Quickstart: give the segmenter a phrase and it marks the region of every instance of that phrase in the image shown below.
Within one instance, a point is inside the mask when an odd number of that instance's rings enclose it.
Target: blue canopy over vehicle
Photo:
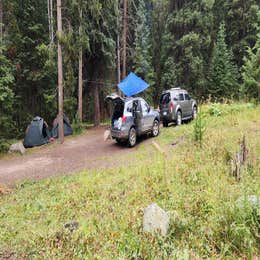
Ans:
[[[129,97],[137,94],[145,90],[145,89],[149,87],[149,84],[147,83],[135,74],[136,73],[131,72],[122,82],[117,85],[122,92],[127,96]]]

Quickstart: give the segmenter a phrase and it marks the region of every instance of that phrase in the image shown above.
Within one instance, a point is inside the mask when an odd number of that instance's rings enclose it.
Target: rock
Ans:
[[[72,232],[76,230],[77,228],[78,230],[78,222],[70,222],[66,224],[65,223],[65,228],[69,229],[71,233]]]
[[[166,212],[157,205],[158,204],[153,203],[146,208],[144,210],[143,227],[144,231],[153,233],[154,232],[158,232],[163,236],[167,235],[168,230],[170,225],[170,218],[169,213]]]
[[[110,130],[106,130],[104,133],[104,141],[106,141],[110,139],[111,139],[111,131]]]
[[[25,154],[26,150],[23,145],[22,142],[20,142],[18,143],[12,144],[9,149],[9,153],[14,152],[19,152],[23,155]]]
[[[239,198],[237,202],[237,205],[240,207],[242,207],[246,205],[247,204],[248,204],[254,208],[259,208],[260,210],[260,197],[255,195],[250,195],[248,196]]]

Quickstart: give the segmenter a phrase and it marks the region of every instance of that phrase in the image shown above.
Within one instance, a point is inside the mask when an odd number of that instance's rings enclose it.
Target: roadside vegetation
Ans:
[[[231,104],[207,104],[201,108],[204,131],[201,139],[195,140],[196,121],[182,126],[163,128],[159,137],[154,139],[165,152],[166,156],[159,153],[150,145],[139,145],[138,151],[133,158],[124,158],[133,162],[128,166],[100,171],[88,171],[69,176],[49,179],[38,182],[22,182],[10,194],[0,196],[0,257],[11,256],[52,259],[93,258],[99,259],[152,258],[156,256],[160,258],[197,259],[204,257],[223,258],[228,257],[250,259],[260,255],[260,211],[243,202],[249,195],[260,196],[260,107],[250,103],[233,103]],[[142,227],[143,209],[154,201],[171,214],[171,228],[166,237],[144,233]],[[231,160],[239,149],[244,134],[248,151],[248,158],[241,174],[241,180],[237,181],[231,174]],[[73,232],[64,227],[70,222],[77,222],[78,226]]]

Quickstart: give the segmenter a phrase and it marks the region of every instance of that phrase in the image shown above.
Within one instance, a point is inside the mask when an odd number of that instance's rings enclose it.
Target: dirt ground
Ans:
[[[25,180],[36,180],[43,179],[48,177],[68,174],[86,169],[100,169],[108,167],[112,167],[124,164],[126,159],[125,155],[135,153],[138,148],[138,144],[135,148],[128,148],[122,145],[118,145],[115,141],[111,140],[104,142],[104,132],[107,127],[87,129],[86,133],[76,137],[67,137],[62,145],[57,142],[39,148],[27,149],[27,152],[25,156],[17,155],[1,159],[0,160],[0,183],[11,187],[20,181]],[[150,143],[149,139],[145,138],[141,143]]]

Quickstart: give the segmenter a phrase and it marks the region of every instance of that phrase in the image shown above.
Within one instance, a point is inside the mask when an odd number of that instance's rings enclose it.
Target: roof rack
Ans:
[[[171,90],[180,90],[182,88],[178,87],[176,88],[171,88]]]

